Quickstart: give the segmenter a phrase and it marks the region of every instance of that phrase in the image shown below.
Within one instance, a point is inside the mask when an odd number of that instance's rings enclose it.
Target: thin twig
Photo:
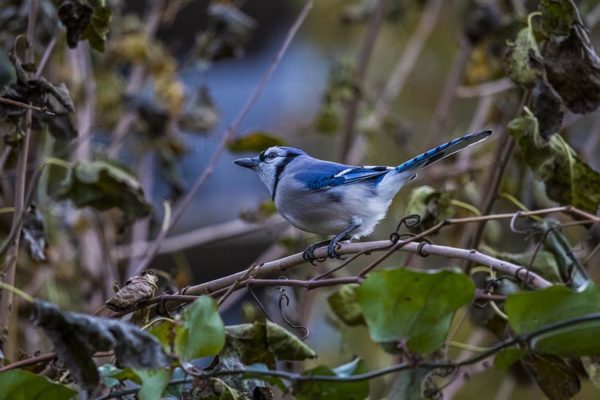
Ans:
[[[500,79],[493,81],[482,83],[478,85],[470,86],[459,86],[456,91],[456,96],[462,98],[467,98],[487,96],[498,94],[503,92],[518,87],[508,78],[500,78]]]
[[[441,0],[428,0],[423,10],[420,21],[393,69],[383,91],[375,103],[374,108],[367,120],[367,126],[370,129],[380,126],[382,122],[390,111],[391,106],[401,91],[420,54],[424,44],[430,35],[436,25],[438,17],[440,13],[442,2]]]
[[[54,116],[55,114],[52,112],[42,107],[35,106],[17,101],[8,98],[2,97],[0,97],[0,103],[3,103],[18,107],[24,108],[30,110],[36,111],[44,113],[48,115]]]
[[[220,297],[217,303],[220,307],[224,302],[230,295],[234,291],[240,286],[241,282],[249,280],[248,279],[254,270],[258,265],[256,264],[252,264],[241,277],[234,282],[228,289],[222,297]]]
[[[277,214],[261,223],[255,223],[247,222],[241,219],[235,219],[231,221],[203,227],[187,232],[171,236],[165,239],[161,245],[157,254],[171,253],[186,249],[214,243],[254,233],[258,231],[269,230],[278,230],[289,224]],[[151,242],[143,241],[120,246],[115,249],[113,256],[118,260],[141,257],[146,253],[151,245]]]
[[[196,179],[192,186],[174,210],[172,222],[168,229],[161,231],[153,242],[146,255],[133,271],[135,276],[147,268],[159,249],[168,234],[181,218],[192,201],[194,196],[212,174],[216,165],[224,151],[227,143],[234,135],[237,131],[241,123],[252,108],[278,66],[309,12],[312,7],[313,1],[309,0],[305,4],[301,12],[294,23],[289,30],[281,47],[242,108],[236,117],[222,136],[205,169]]]
[[[121,115],[111,136],[112,139],[107,151],[109,157],[116,157],[126,136],[129,132],[131,126],[135,120],[136,114],[135,110],[127,109]],[[151,4],[148,14],[145,18],[145,33],[147,41],[151,42],[160,24],[162,11],[165,4],[165,0],[153,0]],[[147,69],[145,65],[138,63],[133,66],[127,80],[126,94],[131,97],[137,94],[142,87]]]
[[[18,155],[17,166],[17,173],[14,196],[14,211],[11,229],[11,232],[15,231],[15,238],[12,244],[12,248],[5,261],[7,265],[2,272],[1,278],[7,285],[14,286],[15,283],[17,260],[19,249],[19,241],[22,224],[21,215],[25,213],[26,204],[25,200],[27,187],[27,166],[29,155],[29,151],[31,140],[31,130],[33,111],[29,108],[25,114],[25,135],[21,143]],[[2,290],[0,300],[0,331],[3,337],[6,332],[7,337],[0,338],[3,343],[5,338],[7,341],[4,346],[5,353],[8,358],[12,358],[15,348],[13,333],[10,322],[14,304],[13,301],[13,292]],[[35,52],[34,31],[38,9],[38,0],[31,0],[27,29],[27,38],[29,46],[26,52],[26,62],[33,63],[35,59]]]
[[[440,140],[440,136],[445,129],[448,118],[456,91],[461,82],[465,67],[468,61],[473,48],[471,43],[467,37],[463,35],[460,40],[459,47],[445,81],[442,92],[435,110],[429,130],[429,143],[431,147]]]
[[[374,47],[387,6],[388,0],[378,0],[376,7],[369,20],[357,57],[353,80],[354,85],[359,91],[347,102],[346,107],[342,131],[340,137],[339,154],[337,158],[342,162],[346,162],[348,156],[354,140],[354,132],[355,124],[364,88],[364,81]]]

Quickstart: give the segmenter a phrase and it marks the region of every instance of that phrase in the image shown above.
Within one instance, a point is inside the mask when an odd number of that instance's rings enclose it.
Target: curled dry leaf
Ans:
[[[130,277],[120,289],[109,299],[104,303],[108,308],[114,311],[122,311],[130,309],[138,304],[151,298],[156,294],[158,278],[154,273],[149,272]]]
[[[107,351],[114,350],[117,365],[132,368],[160,368],[168,366],[169,360],[160,343],[155,337],[131,324],[121,321],[78,313],[62,311],[57,305],[39,300],[34,305],[33,318],[37,326],[42,327],[53,343],[59,358],[63,360],[72,375],[81,387],[89,393],[93,393],[99,383],[99,374],[95,363],[92,358],[93,354],[98,351]]]
[[[29,253],[32,259],[39,262],[47,260],[46,259],[45,251],[47,243],[45,233],[43,216],[39,210],[34,205],[30,205],[24,217],[23,222],[22,235],[23,239],[27,244]]]

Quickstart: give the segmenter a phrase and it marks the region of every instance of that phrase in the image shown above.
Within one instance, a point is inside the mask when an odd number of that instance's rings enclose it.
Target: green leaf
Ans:
[[[129,173],[113,164],[103,161],[91,161],[87,162],[79,162],[72,165],[67,176],[61,185],[61,197],[70,199],[78,207],[90,206],[100,210],[105,210],[116,207],[122,210],[127,216],[135,219],[147,216],[151,210],[151,206],[146,202],[142,188],[138,181]]]
[[[424,354],[438,349],[442,345],[454,312],[473,298],[475,289],[473,282],[464,274],[448,270],[425,272],[402,269],[376,271],[369,274],[358,290],[358,299],[372,339],[378,342],[392,342],[406,339],[408,348],[412,351]]]
[[[170,371],[166,369],[137,369],[133,372],[138,376],[142,383],[138,395],[140,400],[160,400],[165,389],[170,379]]]
[[[419,400],[437,398],[435,397],[426,397],[424,391],[426,390],[430,390],[434,393],[440,393],[439,389],[433,385],[433,380],[428,377],[429,375],[434,373],[435,371],[424,369],[411,369],[398,372],[389,391],[387,398],[391,399],[414,400]]]
[[[454,215],[454,210],[451,205],[451,196],[449,192],[439,191],[429,186],[421,186],[412,190],[410,195],[405,214],[410,215],[416,214],[420,216],[420,223],[417,229],[423,230],[431,227],[437,223]]]
[[[560,400],[569,399],[575,395],[580,391],[581,384],[576,370],[565,361],[557,357],[550,355],[544,355],[533,353],[529,353],[520,360],[522,364],[529,374],[536,382],[549,399],[554,400]]]
[[[229,326],[225,328],[227,339],[226,349],[232,351],[238,355],[244,364],[263,363],[273,368],[276,360],[303,360],[317,357],[316,353],[291,333],[276,324],[269,322],[258,321],[251,324],[244,324]]]
[[[96,6],[94,9],[89,23],[83,33],[81,38],[86,40],[90,43],[91,47],[100,52],[104,52],[110,22],[112,18],[112,13],[109,7],[103,6]]]
[[[526,334],[537,330],[551,323],[569,319],[588,314],[600,312],[600,290],[595,286],[591,285],[585,291],[575,292],[565,287],[555,286],[543,290],[532,292],[522,292],[509,296],[505,304],[505,311],[508,316],[509,323],[517,334]],[[538,351],[564,357],[600,355],[600,343],[597,339],[600,335],[600,321],[575,325],[540,336],[531,343],[532,348]]]
[[[357,297],[356,295],[359,284],[350,284],[342,286],[339,290],[328,297],[328,303],[334,313],[346,324],[350,326],[363,325],[365,324],[361,309],[357,302]]]
[[[544,80],[538,82],[532,92],[532,111],[539,123],[539,131],[542,138],[548,140],[554,134],[560,131],[562,123],[565,107],[561,98],[551,85]]]
[[[577,17],[577,10],[574,6],[571,0],[541,0],[539,3],[538,8],[541,13],[541,23],[544,33],[548,36],[568,36]]]
[[[369,383],[367,379],[363,381],[347,382],[317,381],[301,381],[294,385],[294,393],[298,400],[312,400],[316,399],[341,400],[363,400],[369,396]],[[341,378],[365,372],[366,368],[364,361],[358,358],[349,363],[338,367],[333,370],[325,366],[319,366],[303,372],[303,375],[316,375],[337,376]]]
[[[15,370],[0,372],[0,400],[28,400],[35,399],[66,400],[74,398],[77,394],[76,391],[64,385],[55,383],[44,377],[24,370],[15,369]]]
[[[555,134],[547,142],[539,135],[538,121],[529,111],[526,114],[511,121],[508,126],[509,132],[516,141],[526,163],[533,171],[535,175],[545,183],[546,192],[551,199],[562,204],[570,204],[594,213],[600,204],[600,174],[589,167],[564,140],[560,135]]]
[[[101,377],[103,385],[109,387],[113,387],[117,385],[122,381],[126,380],[130,380],[138,384],[142,384],[140,379],[133,370],[128,368],[122,369],[116,367],[112,364],[105,364],[98,367],[98,371]]]
[[[181,330],[178,330],[176,338],[176,346],[178,354],[185,360],[189,360],[218,354],[224,346],[225,341],[224,324],[218,312],[216,301],[208,296],[201,296],[185,309],[182,315],[182,319]]]
[[[262,132],[255,132],[228,142],[227,146],[230,152],[259,152],[273,146],[279,146],[284,145],[284,142],[280,139],[268,133]]]
[[[520,31],[514,44],[509,44],[507,53],[504,62],[505,68],[512,81],[521,86],[527,88],[533,87],[538,80],[543,77],[544,71],[541,62],[541,56],[533,33],[530,27],[526,27]]]
[[[496,354],[494,362],[494,367],[505,370],[521,359],[526,353],[525,351],[519,348],[506,348],[501,350]]]
[[[341,122],[339,116],[341,111],[339,106],[336,104],[331,104],[327,103],[322,106],[317,115],[314,122],[317,132],[327,134],[332,134],[336,132],[339,128]]]

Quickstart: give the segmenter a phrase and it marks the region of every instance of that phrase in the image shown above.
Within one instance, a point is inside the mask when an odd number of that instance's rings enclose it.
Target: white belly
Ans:
[[[288,193],[277,196],[276,201],[277,208],[281,215],[293,225],[304,231],[324,235],[336,235],[355,223],[361,224],[352,234],[352,238],[358,238],[370,234],[378,222],[385,216],[391,200],[383,200],[361,185],[354,185],[353,190],[344,190],[344,196],[339,195],[339,189],[333,188],[321,191],[304,192],[300,194],[296,193],[295,195]]]

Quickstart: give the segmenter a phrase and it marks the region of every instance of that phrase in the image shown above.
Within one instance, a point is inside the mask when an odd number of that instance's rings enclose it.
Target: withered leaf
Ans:
[[[96,2],[91,5],[85,0],[63,0],[58,9],[58,14],[59,18],[67,30],[67,43],[70,48],[75,48],[80,40],[88,40],[92,48],[103,53],[108,32],[108,28],[112,15],[111,9]]]
[[[545,81],[541,79],[536,85],[532,93],[533,100],[532,103],[532,111],[539,123],[539,130],[541,137],[547,140],[554,134],[560,131],[565,108],[561,98],[555,90]]]
[[[513,82],[523,87],[529,88],[534,86],[539,79],[543,78],[544,73],[539,50],[537,43],[531,28],[527,27],[520,31],[514,44],[509,44],[507,48],[507,52],[504,59],[504,66],[507,73]]]
[[[60,310],[57,305],[39,300],[34,305],[33,318],[37,326],[42,327],[53,343],[57,353],[81,387],[92,394],[99,383],[99,373],[92,357],[95,352],[114,350],[116,359],[117,365],[130,368],[159,368],[166,367],[169,363],[169,359],[163,350],[162,346],[155,337],[133,325],[122,321]]]
[[[585,30],[580,25],[575,25],[572,29],[571,33],[566,39],[553,37],[545,44],[543,51],[543,62],[549,83],[554,87],[569,109],[576,113],[586,113],[595,110],[600,104],[600,60],[593,47]]]
[[[265,322],[256,322],[252,324],[244,324],[229,326],[225,327],[226,339],[225,350],[230,350],[238,354],[241,360],[245,364],[262,363],[274,368],[276,360],[304,360],[318,357],[315,352],[296,337],[281,327],[276,324],[267,321]]]
[[[82,1],[74,0],[66,0],[62,2],[58,8],[58,14],[59,18],[67,30],[67,43],[70,48],[75,48],[91,20],[93,12],[93,8]]]
[[[529,353],[521,359],[522,364],[549,399],[556,400],[569,399],[578,393],[581,388],[581,383],[576,370],[570,366],[562,359],[558,357],[550,355],[545,355],[533,353]]]
[[[533,171],[535,175],[545,183],[546,192],[550,198],[562,204],[571,204],[589,211],[595,212],[600,204],[600,173],[595,171],[579,157],[575,151],[571,148],[559,134],[552,135],[548,141],[541,138],[537,120],[528,109],[526,114],[511,121],[508,126],[508,130],[515,140],[524,156],[524,160]]]
[[[140,275],[130,277],[120,289],[109,299],[104,303],[108,308],[114,311],[122,311],[127,310],[142,302],[151,298],[156,294],[158,278],[154,273],[147,272]]]
[[[203,60],[214,61],[230,58],[240,58],[243,54],[243,48],[250,36],[251,32],[255,29],[256,23],[251,17],[244,13],[232,3],[219,3],[213,2],[208,6],[209,21],[209,25],[206,31],[202,32],[196,39],[196,52],[199,58]]]
[[[121,209],[129,218],[136,219],[150,214],[151,206],[145,199],[141,185],[133,176],[123,169],[111,163],[104,161],[78,162],[72,165],[66,178],[62,183],[61,197],[70,199],[78,207],[90,206],[102,211],[115,207]]]
[[[195,96],[192,100],[187,102],[183,110],[178,117],[178,125],[180,129],[193,133],[205,133],[214,127],[218,122],[219,118],[219,114],[207,88],[203,86],[199,88]]]
[[[41,262],[46,260],[45,249],[47,244],[44,227],[44,220],[42,214],[34,205],[30,205],[23,219],[22,235],[23,239],[27,244],[28,251],[31,257],[34,261]]]

